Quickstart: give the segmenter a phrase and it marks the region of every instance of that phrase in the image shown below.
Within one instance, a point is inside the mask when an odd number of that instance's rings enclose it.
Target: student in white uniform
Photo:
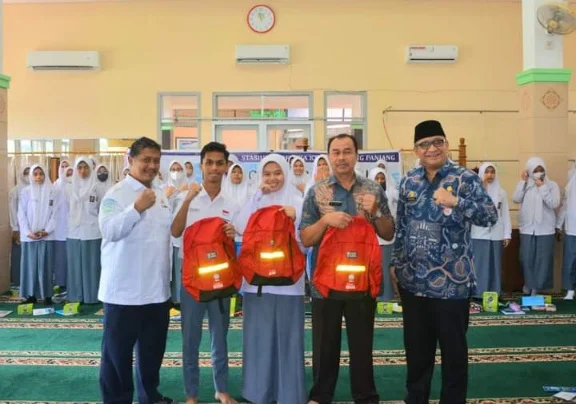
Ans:
[[[279,403],[302,404],[307,402],[307,395],[304,362],[304,310],[305,274],[295,284],[286,286],[263,286],[259,295],[259,286],[250,285],[244,278],[242,287],[243,295],[243,370],[242,395],[249,401],[256,403]],[[281,205],[285,213],[294,220],[295,232],[299,234],[298,228],[301,217],[303,199],[289,180],[290,168],[284,157],[277,154],[270,154],[259,163],[260,189],[241,209],[234,223],[238,233],[243,234],[251,215],[259,209],[273,205]]]
[[[177,206],[181,203],[187,192],[188,184],[186,174],[181,163],[176,160],[172,160],[169,164],[169,177],[166,184],[162,187],[165,195],[170,203],[172,211],[176,212]],[[181,237],[171,237],[171,290],[172,302],[178,305],[180,302],[182,259],[180,255],[181,241]]]
[[[99,222],[102,235],[102,271],[98,299],[104,303],[104,313],[102,352],[100,371],[100,387],[104,403],[132,403],[134,390],[132,371],[133,351],[135,347],[138,402],[144,404],[170,404],[173,400],[159,393],[160,369],[165,351],[170,309],[170,228],[172,217],[170,206],[160,189],[151,187],[160,167],[161,146],[149,138],[140,138],[131,145],[129,157],[130,174],[109,190],[100,206]]]
[[[230,318],[230,299],[214,300],[210,302],[197,302],[183,286],[181,292],[181,308],[183,339],[183,367],[184,383],[187,397],[186,404],[197,404],[200,382],[199,353],[200,343],[202,336],[202,323],[207,312],[211,339],[212,354],[213,380],[216,393],[215,398],[224,404],[237,404],[228,392],[228,360],[227,337]],[[223,176],[227,169],[228,153],[224,144],[211,142],[204,146],[201,152],[201,160],[200,165],[203,176],[202,186],[196,183],[191,184],[187,193],[174,219],[172,229],[172,237],[181,237],[185,229],[201,219],[213,217],[221,217],[230,223],[237,209],[237,205],[233,198],[223,192],[221,185]],[[229,237],[234,239],[235,233],[234,227],[228,223],[221,229]]]
[[[481,298],[484,291],[496,292],[501,295],[501,283],[503,249],[510,244],[512,227],[507,193],[500,185],[497,173],[496,166],[492,163],[486,162],[480,166],[478,174],[483,183],[485,189],[497,208],[499,218],[497,223],[491,227],[484,227],[472,226],[471,235],[477,285],[476,290],[475,297]]]
[[[314,160],[313,165],[313,169],[311,177],[305,190],[304,194],[317,183],[327,178],[332,174],[332,170],[329,164],[328,156],[324,155],[318,155]]]
[[[563,288],[567,290],[564,300],[574,300],[576,280],[576,162],[571,170],[570,169],[568,182],[565,189],[562,206],[558,214],[558,218],[556,226],[558,231],[563,233],[564,237],[563,244]]]
[[[186,161],[184,165],[185,165],[186,177],[187,183],[189,184],[193,182],[195,182],[194,172],[194,168],[192,163],[190,161]]]
[[[382,263],[382,285],[380,291],[380,296],[376,299],[379,301],[391,301],[394,297],[394,287],[390,275],[390,270],[384,270],[389,268],[395,239],[387,241],[378,236],[378,239],[381,251]],[[368,179],[375,181],[382,187],[386,194],[389,209],[394,219],[396,219],[397,208],[399,197],[399,193],[395,181],[389,173],[378,164],[377,168],[370,170]]]
[[[109,168],[104,164],[97,165],[95,170],[96,174],[96,179],[95,181],[99,196],[101,200],[109,189],[111,188],[113,184]]]
[[[55,273],[54,282],[58,292],[64,291],[66,287],[67,281],[68,264],[67,257],[67,245],[68,225],[69,205],[68,194],[71,183],[73,173],[73,169],[68,160],[61,160],[58,172],[58,178],[53,184],[57,188],[62,199],[59,218],[54,235],[55,242],[54,243],[54,271]]]
[[[25,298],[27,303],[35,303],[38,299],[44,299],[46,304],[51,304],[53,263],[53,234],[58,221],[60,200],[58,190],[54,188],[47,175],[47,171],[41,165],[34,165],[30,168],[31,178],[30,185],[23,189],[20,195],[18,211],[18,219],[20,231],[20,239],[22,246],[21,258],[20,297]]]
[[[227,196],[232,198],[240,206],[251,197],[248,181],[248,176],[244,174],[244,170],[240,164],[233,164],[228,171],[228,175],[224,179],[223,191]]]
[[[297,156],[292,156],[292,159],[290,163],[290,181],[294,187],[298,189],[301,193],[303,195],[310,178],[306,172],[304,159]]]
[[[526,164],[526,170],[521,173],[521,179],[516,188],[512,199],[516,203],[521,205],[518,218],[520,235],[520,260],[523,270],[525,282],[524,293],[536,294],[540,291],[553,288],[553,269],[556,215],[555,210],[560,206],[560,191],[558,185],[547,176],[545,162],[539,157],[531,157]]]
[[[12,232],[11,257],[11,264],[10,283],[15,286],[20,286],[20,269],[21,251],[20,234],[18,220],[18,207],[21,191],[30,184],[30,166],[25,166],[19,171],[16,185],[10,190],[9,197],[9,219]]]
[[[67,279],[67,300],[71,302],[80,302],[88,304],[98,304],[98,287],[100,278],[101,266],[100,262],[101,238],[98,220],[99,209],[101,200],[96,183],[96,174],[92,166],[92,160],[84,157],[79,157],[74,164],[74,172],[68,196],[69,204],[67,251],[68,268]]]

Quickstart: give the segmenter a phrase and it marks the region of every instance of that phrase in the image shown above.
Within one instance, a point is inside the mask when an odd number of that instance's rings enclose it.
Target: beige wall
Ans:
[[[253,4],[252,0],[186,1],[165,0],[112,3],[42,4],[5,4],[5,70],[12,78],[9,137],[126,138],[157,135],[157,93],[161,91],[201,91],[202,142],[212,139],[212,93],[218,91],[312,91],[314,95],[314,116],[323,117],[324,90],[366,90],[368,95],[367,148],[410,148],[413,127],[420,119],[441,118],[454,146],[458,137],[466,137],[471,160],[518,160],[519,131],[517,113],[387,113],[386,122],[390,143],[386,139],[382,117],[383,108],[422,110],[518,110],[520,102],[514,75],[522,69],[521,3],[514,2],[394,0],[270,1],[277,14],[277,25],[270,34],[256,35],[245,24],[245,14]],[[101,52],[103,68],[102,72],[32,72],[25,69],[26,54],[31,50],[97,50]],[[288,43],[292,50],[292,64],[288,66],[237,66],[234,62],[234,45],[245,43]],[[403,48],[409,43],[455,44],[460,47],[461,59],[455,65],[405,65]],[[576,38],[576,34],[565,37],[565,66],[576,67]],[[515,183],[519,166],[512,161],[500,163],[508,185]],[[572,137],[569,146],[572,155],[576,155],[576,114],[571,114],[570,125]],[[315,126],[316,145],[322,145],[324,125],[319,121]],[[576,109],[576,87],[571,83],[569,94],[572,110]]]

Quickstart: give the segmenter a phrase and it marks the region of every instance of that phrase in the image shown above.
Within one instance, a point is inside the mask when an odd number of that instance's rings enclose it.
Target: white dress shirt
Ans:
[[[563,199],[561,208],[559,209],[556,227],[564,230],[565,234],[572,236],[576,236],[576,198],[570,197],[566,194],[565,194]]]
[[[186,228],[192,225],[196,222],[203,219],[213,217],[219,217],[230,223],[232,222],[236,215],[239,207],[233,199],[226,197],[222,191],[212,200],[204,188],[202,189],[197,196],[192,200],[189,206],[186,221]],[[180,210],[184,197],[180,197],[178,205],[175,214]],[[183,256],[183,248],[180,248],[179,252],[181,259]],[[184,232],[180,239],[183,240],[184,236]]]
[[[555,210],[560,204],[560,191],[558,185],[551,180],[547,180],[542,186],[526,186],[524,180],[518,183],[512,199],[516,203],[521,204],[518,218],[520,234],[540,236],[545,235],[551,235],[555,234],[556,222],[556,215]],[[539,201],[535,194],[538,194],[542,202],[542,219],[538,222],[535,215],[534,200]]]
[[[499,217],[498,221],[493,227],[486,227],[472,226],[471,239],[496,241],[511,240],[511,233],[512,229],[509,205],[507,194],[502,188],[500,188],[498,198],[495,202]]]
[[[88,199],[84,202],[82,202],[82,220],[76,227],[69,216],[68,218],[68,229],[67,238],[78,240],[97,240],[102,238],[99,226],[99,211],[101,200],[98,188],[96,186],[90,191]],[[70,216],[70,211],[67,212]]]
[[[134,203],[141,192],[146,189],[144,185],[129,175],[107,192],[100,206],[99,220],[102,237],[101,263],[102,269],[98,299],[102,302],[121,305],[142,305],[166,302],[170,297],[170,231],[172,216],[170,205],[159,188],[152,188],[156,195],[156,203],[141,214],[134,207]]]

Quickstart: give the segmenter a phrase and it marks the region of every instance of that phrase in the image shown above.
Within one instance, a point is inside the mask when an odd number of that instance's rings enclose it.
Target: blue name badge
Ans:
[[[541,296],[538,295],[534,296],[523,296],[522,299],[522,306],[542,306],[546,303],[545,302],[544,296]]]

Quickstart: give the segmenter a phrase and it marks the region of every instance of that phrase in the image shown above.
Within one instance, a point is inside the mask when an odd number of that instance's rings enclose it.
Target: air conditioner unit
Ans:
[[[28,53],[28,68],[34,70],[55,70],[76,71],[80,70],[87,71],[100,70],[100,59],[98,51],[32,51]]]
[[[454,45],[410,45],[406,47],[406,63],[411,64],[432,64],[455,63],[458,57],[458,47]]]
[[[289,45],[236,45],[236,63],[241,64],[288,64],[290,61],[290,49]]]

